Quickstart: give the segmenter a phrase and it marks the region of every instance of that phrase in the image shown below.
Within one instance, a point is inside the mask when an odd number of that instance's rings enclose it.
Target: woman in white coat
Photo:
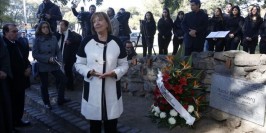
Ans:
[[[88,36],[82,40],[81,45],[77,54],[77,60],[75,66],[77,71],[84,76],[84,83],[82,99],[81,112],[86,118],[90,120],[90,132],[95,133],[101,133],[101,126],[103,122],[105,132],[116,133],[117,131],[117,118],[119,118],[123,111],[122,97],[121,93],[120,80],[123,75],[127,72],[128,68],[127,56],[126,51],[121,41],[117,38],[111,35],[112,34],[110,21],[106,13],[102,12],[97,12],[92,15],[91,23],[93,36]]]

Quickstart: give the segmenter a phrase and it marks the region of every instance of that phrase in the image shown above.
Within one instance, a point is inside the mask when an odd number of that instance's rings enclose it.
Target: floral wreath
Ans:
[[[198,121],[201,117],[200,113],[200,109],[204,109],[208,104],[206,101],[206,88],[201,86],[199,80],[201,75],[201,71],[193,70],[191,66],[192,66],[192,55],[186,59],[182,59],[180,55],[183,54],[179,52],[176,56],[167,56],[166,58],[168,62],[166,66],[161,69],[162,78],[162,82],[167,91],[171,93],[175,100],[177,100],[186,111],[193,117]],[[165,98],[159,88],[158,83],[154,91],[154,103],[151,107],[149,112],[149,116],[153,122],[158,124],[160,126],[168,127],[171,129],[178,125],[180,126],[184,126],[189,123],[184,119],[184,115],[179,114],[174,108],[172,104],[169,104],[169,100]],[[193,123],[188,125],[192,126],[194,122]]]

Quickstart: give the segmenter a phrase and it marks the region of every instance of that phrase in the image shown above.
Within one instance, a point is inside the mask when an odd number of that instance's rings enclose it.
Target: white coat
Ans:
[[[107,42],[100,42],[97,36],[88,37],[83,40],[77,54],[77,59],[75,65],[76,70],[82,75],[84,76],[84,84],[82,97],[81,112],[87,119],[94,120],[109,120],[119,118],[123,111],[122,97],[121,92],[120,82],[120,78],[127,72],[128,68],[127,56],[126,51],[121,41],[117,38],[111,35],[108,35]],[[103,73],[111,71],[115,72],[117,76],[116,77],[109,77],[102,79],[92,76],[88,76],[88,72],[93,69],[98,72]]]

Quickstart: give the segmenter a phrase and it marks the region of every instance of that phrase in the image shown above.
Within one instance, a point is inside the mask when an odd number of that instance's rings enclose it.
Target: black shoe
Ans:
[[[30,121],[23,121],[22,120],[18,121],[15,125],[15,127],[23,127],[30,126],[31,125]]]
[[[63,105],[63,104],[71,101],[71,99],[67,99],[65,98],[62,100],[58,100],[57,104],[59,105]]]
[[[46,109],[47,109],[51,110],[52,108],[53,107],[49,104],[45,104],[47,105],[44,105]]]

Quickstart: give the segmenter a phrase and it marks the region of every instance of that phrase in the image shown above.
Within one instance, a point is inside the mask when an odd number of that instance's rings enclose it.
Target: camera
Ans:
[[[80,12],[77,17],[78,21],[79,22],[83,22],[90,17],[87,16],[91,15],[87,12]]]

